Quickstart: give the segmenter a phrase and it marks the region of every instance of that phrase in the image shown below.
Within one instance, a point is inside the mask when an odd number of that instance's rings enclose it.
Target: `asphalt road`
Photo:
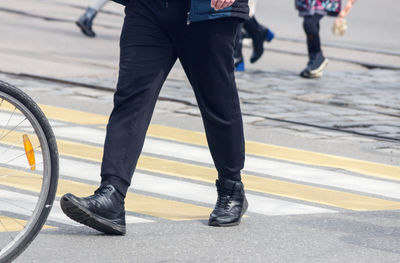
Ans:
[[[398,71],[368,70],[363,64],[399,66],[399,2],[392,0],[383,1],[359,0],[349,17],[349,32],[342,38],[333,37],[330,31],[331,19],[324,19],[322,29],[324,49],[331,61],[324,78],[316,82],[299,80],[296,75],[306,63],[305,46],[301,23],[291,0],[273,1],[260,1],[257,16],[275,31],[278,38],[266,46],[266,55],[255,65],[247,64],[249,71],[237,77],[243,105],[246,136],[248,142],[246,165],[244,171],[250,208],[241,225],[235,228],[212,228],[205,225],[216,198],[214,180],[216,176],[204,139],[202,123],[186,80],[179,66],[175,67],[158,102],[141,160],[127,201],[128,233],[123,237],[106,236],[76,224],[63,215],[58,205],[59,197],[66,192],[89,194],[98,185],[101,154],[107,117],[112,108],[112,92],[83,88],[82,84],[113,88],[116,80],[118,57],[118,37],[122,19],[122,8],[114,3],[108,5],[95,21],[96,39],[84,38],[73,23],[90,1],[72,0],[37,1],[13,0],[0,5],[0,71],[14,74],[0,74],[0,78],[20,87],[41,104],[51,122],[60,146],[61,178],[55,205],[47,223],[52,229],[43,230],[38,237],[15,262],[306,262],[400,262],[400,220],[400,149],[398,141],[399,96]],[[321,126],[343,126],[342,130],[329,130]],[[48,77],[57,81],[43,81],[38,77]],[[394,140],[384,140],[378,136],[389,136]],[[251,50],[246,48],[246,57]],[[350,131],[360,131],[362,135]]]
[[[203,135],[194,131],[201,131],[201,120],[183,104],[165,101],[159,103],[146,142],[126,203],[128,224],[126,237],[106,236],[86,227],[77,225],[62,214],[58,204],[61,195],[69,191],[83,196],[90,194],[98,183],[102,147],[105,132],[104,127],[107,120],[105,113],[111,109],[111,93],[22,78],[8,77],[8,81],[17,83],[40,103],[50,104],[54,107],[42,106],[51,122],[60,146],[61,175],[57,197],[51,214],[46,224],[55,228],[42,231],[38,237],[16,262],[141,262],[398,262],[400,258],[398,243],[400,239],[399,212],[400,204],[398,166],[390,166],[374,161],[362,161],[366,155],[382,158],[380,153],[367,147],[369,140],[355,135],[334,139],[304,138],[302,131],[291,132],[250,125],[252,118],[246,118],[247,150],[246,166],[243,173],[250,205],[249,211],[238,228],[214,228],[207,226],[207,218],[216,198],[213,181],[216,177]],[[309,148],[314,144],[326,145],[321,156],[317,151],[297,151]],[[292,144],[287,147],[280,148],[283,138]],[[69,109],[58,107],[60,101],[70,105]],[[352,153],[351,158],[339,156],[346,152]],[[78,112],[73,105],[80,105]]]

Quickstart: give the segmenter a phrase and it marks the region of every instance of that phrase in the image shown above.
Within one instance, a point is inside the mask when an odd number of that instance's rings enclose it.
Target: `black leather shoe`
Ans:
[[[243,183],[241,182],[225,179],[223,180],[217,180],[216,183],[218,195],[218,199],[215,207],[213,211],[210,216],[208,225],[212,226],[218,226],[222,227],[239,225],[243,214],[247,211],[248,203],[245,195]]]
[[[96,34],[95,33],[92,28],[93,19],[94,19],[97,14],[97,11],[94,9],[89,7],[85,12],[79,19],[80,20],[76,21],[76,25],[80,28],[83,34],[89,37],[95,37]]]
[[[60,200],[61,208],[66,215],[73,220],[90,227],[107,234],[118,235],[124,235],[126,232],[125,213],[124,204],[124,197],[111,185],[105,185],[96,190],[94,194],[88,197],[81,198],[69,193],[64,195]]]

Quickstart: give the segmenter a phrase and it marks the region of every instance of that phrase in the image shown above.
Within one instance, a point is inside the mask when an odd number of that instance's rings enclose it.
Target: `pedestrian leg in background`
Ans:
[[[320,30],[320,21],[323,16],[319,14],[313,14],[315,15],[304,16],[303,28],[306,34],[307,40],[307,44],[309,60],[306,67],[299,75],[305,78],[318,78],[322,76],[323,70],[326,66],[329,60],[325,58],[321,49],[321,44],[319,32]]]
[[[242,31],[243,29],[243,23],[239,23],[237,33],[235,39],[234,56],[234,60],[235,70],[238,72],[243,72],[245,69],[245,65],[242,51],[243,43]]]
[[[244,29],[240,34],[241,39],[248,38],[252,38],[253,51],[250,60],[251,63],[255,63],[262,56],[264,52],[264,41],[270,42],[274,37],[274,33],[266,27],[258,23],[255,17],[256,0],[249,0],[250,14],[250,19],[244,22],[242,28]],[[244,71],[244,64],[236,63],[238,59],[235,59],[236,71]],[[242,48],[241,42],[239,45],[235,45],[235,54],[239,55],[243,52],[237,49]]]
[[[259,23],[258,22],[255,16],[257,1],[255,0],[249,0],[250,14],[250,19],[243,24],[246,34],[243,34],[242,37],[250,37],[253,42],[253,51],[250,58],[250,62],[253,63],[260,59],[264,52],[264,41],[270,42],[274,37],[274,33],[264,26]]]
[[[76,25],[80,28],[82,33],[87,36],[90,37],[95,37],[95,33],[92,28],[93,21],[97,14],[104,6],[109,0],[94,0],[91,5],[87,8],[84,14],[76,21]]]

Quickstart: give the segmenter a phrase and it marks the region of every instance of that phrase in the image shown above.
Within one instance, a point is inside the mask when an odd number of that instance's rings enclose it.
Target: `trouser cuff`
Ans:
[[[102,177],[101,186],[112,184],[116,190],[125,197],[127,197],[126,196],[129,186],[119,178],[114,176],[105,176],[107,177]]]

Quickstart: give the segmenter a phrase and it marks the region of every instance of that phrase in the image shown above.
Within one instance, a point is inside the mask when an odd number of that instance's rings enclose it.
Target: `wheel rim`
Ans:
[[[36,234],[40,230],[41,224],[39,219],[42,215],[47,205],[46,203],[49,193],[51,174],[51,160],[49,146],[47,142],[45,134],[38,120],[28,108],[18,100],[6,93],[0,91],[0,120],[7,123],[0,123],[0,172],[0,193],[3,193],[0,205],[0,229],[4,230],[0,234],[0,260],[9,258],[23,248]],[[36,172],[28,171],[33,166],[26,160],[27,166],[21,165],[27,157],[21,153],[26,148],[23,148],[23,140],[19,145],[18,141],[14,142],[9,138],[19,137],[22,134],[28,135],[34,143],[33,147],[36,153],[37,160],[35,164],[35,168]],[[35,184],[40,186],[36,193],[26,185],[27,183],[25,179],[32,181],[32,177]],[[27,196],[31,197],[29,201],[24,200]],[[15,181],[12,177],[20,176]],[[17,185],[19,181],[22,185]],[[11,197],[9,193],[13,193]],[[6,194],[8,197],[4,198]]]

